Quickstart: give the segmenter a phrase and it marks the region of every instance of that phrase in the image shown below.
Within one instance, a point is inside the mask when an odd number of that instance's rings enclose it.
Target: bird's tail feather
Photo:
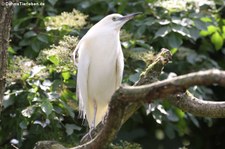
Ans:
[[[92,101],[88,103],[86,110],[86,115],[89,126],[90,129],[92,126],[93,121],[94,123],[94,117],[95,117],[95,121],[94,127],[96,127],[103,119],[105,115],[106,114],[108,109],[108,105],[104,106],[103,106],[99,104],[97,104],[96,108],[97,106],[96,116],[95,116],[94,115],[95,111],[94,113],[95,108],[94,110],[95,105],[94,107],[94,102]]]

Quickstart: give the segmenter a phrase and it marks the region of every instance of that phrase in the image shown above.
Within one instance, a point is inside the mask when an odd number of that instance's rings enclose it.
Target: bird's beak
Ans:
[[[138,12],[136,13],[132,13],[127,15],[120,18],[119,20],[127,20],[127,21],[133,18],[137,15],[142,14],[142,12]]]

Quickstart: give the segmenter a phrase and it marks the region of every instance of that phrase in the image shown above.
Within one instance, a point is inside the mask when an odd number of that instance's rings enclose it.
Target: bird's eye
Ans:
[[[112,17],[112,20],[115,21],[116,21],[116,17]]]

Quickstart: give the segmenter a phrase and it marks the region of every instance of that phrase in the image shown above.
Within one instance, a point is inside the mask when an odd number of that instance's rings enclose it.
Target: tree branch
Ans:
[[[225,102],[219,102],[203,101],[196,98],[192,96],[189,92],[185,92],[185,90],[192,86],[197,85],[219,85],[225,87],[225,71],[215,70],[200,71],[200,72],[184,75],[161,81],[157,81],[157,77],[158,77],[163,67],[168,61],[171,58],[168,58],[168,51],[164,49],[154,63],[148,67],[146,71],[142,74],[139,81],[134,85],[141,85],[143,86],[122,87],[115,92],[109,105],[109,111],[106,120],[105,125],[101,124],[97,126],[97,133],[93,133],[92,137],[95,139],[91,139],[86,136],[83,142],[87,142],[79,146],[70,149],[77,149],[86,148],[90,149],[101,148],[107,148],[114,138],[122,125],[143,103],[148,102],[159,99],[169,99],[170,102],[183,110],[194,114],[198,116],[217,117],[225,117]],[[152,76],[153,73],[156,76]],[[162,53],[165,52],[164,55]],[[165,53],[167,53],[167,57]],[[147,84],[149,85],[142,85]]]
[[[123,117],[126,105],[133,102],[140,102],[138,103],[146,102],[150,102],[153,100],[169,97],[169,95],[173,95],[184,91],[190,87],[194,85],[212,85],[216,83],[221,86],[225,87],[225,71],[213,70],[209,70],[205,71],[201,71],[196,73],[192,73],[174,78],[156,82],[149,85],[138,86],[136,87],[122,87],[115,92],[110,103],[109,108],[109,112],[106,123],[102,130],[93,140],[81,146],[72,149],[85,148],[106,148],[110,143],[119,129],[123,122],[124,121]],[[197,100],[190,96],[186,96],[190,100],[195,100],[192,105],[187,102],[181,103],[187,99],[177,101],[175,100],[171,100],[173,104],[175,102],[181,109],[185,106],[185,109],[193,112],[198,115],[205,116],[209,117],[209,115],[215,117],[225,117],[225,102],[205,102]],[[198,106],[201,106],[200,110]],[[203,112],[207,110],[209,112]]]
[[[131,102],[141,102],[139,101],[147,102],[151,103],[151,100],[165,98],[171,95],[183,92],[190,87],[196,85],[219,85],[223,87],[225,87],[225,71],[223,71],[212,69],[214,70],[201,71],[184,75],[161,81],[156,82],[148,85],[139,86],[135,87],[122,87],[116,92],[117,96],[117,99],[124,101]]]
[[[204,117],[219,118],[225,118],[225,102],[209,101],[207,101],[201,100],[193,96],[190,92],[186,91],[186,92],[182,94],[177,94],[175,97],[174,95],[170,97],[169,98],[169,102],[174,105],[186,112],[192,113],[193,115],[198,116]]]
[[[0,111],[1,111],[3,96],[4,96],[5,84],[5,77],[7,66],[7,50],[9,42],[10,32],[11,27],[12,11],[13,11],[12,6],[5,6],[3,1],[1,0],[0,1]]]

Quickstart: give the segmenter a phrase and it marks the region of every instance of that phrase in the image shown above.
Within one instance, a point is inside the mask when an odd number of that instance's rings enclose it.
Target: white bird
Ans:
[[[79,100],[79,110],[84,120],[86,118],[91,129],[97,126],[103,119],[108,109],[108,105],[112,96],[116,89],[118,89],[121,84],[124,66],[124,60],[123,53],[121,48],[120,39],[120,29],[127,21],[131,19],[139,13],[135,13],[124,16],[117,14],[112,14],[105,17],[93,26],[89,30],[83,37],[79,42],[76,48],[73,53],[73,57],[75,62],[78,68],[77,79],[77,96]]]

